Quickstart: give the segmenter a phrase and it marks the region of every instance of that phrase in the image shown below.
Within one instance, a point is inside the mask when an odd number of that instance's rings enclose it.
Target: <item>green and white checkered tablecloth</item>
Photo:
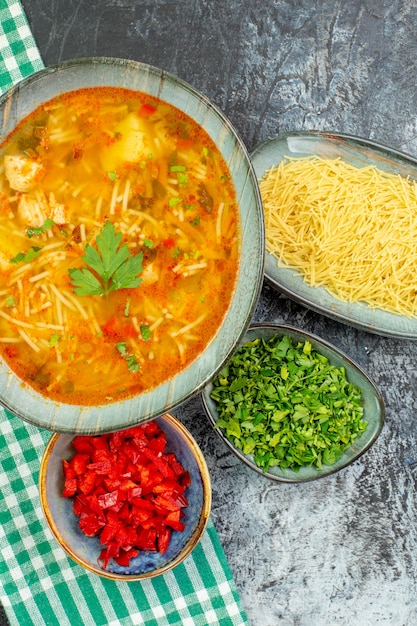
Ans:
[[[143,625],[150,626],[176,625],[181,626],[238,626],[248,624],[232,576],[216,531],[211,521],[200,543],[185,561],[166,574],[149,580],[129,583],[112,581],[87,572],[69,558],[55,540],[43,517],[39,500],[38,485],[39,464],[47,441],[52,434],[25,423],[0,407],[0,599],[12,624],[20,626],[31,625],[66,626],[82,624],[89,626]]]
[[[44,67],[37,47],[31,32],[25,15],[19,0],[0,0],[0,93],[4,93],[8,89],[23,78]]]
[[[12,626],[66,626],[82,624],[86,626],[142,625],[147,626],[240,626],[248,624],[231,572],[214,526],[210,520],[201,542],[184,562],[165,575],[146,581],[129,583],[112,581],[87,572],[69,558],[55,540],[44,519],[39,499],[38,478],[41,457],[51,434],[24,422],[0,407],[0,599]],[[44,67],[19,0],[0,0],[0,94],[25,77]]]

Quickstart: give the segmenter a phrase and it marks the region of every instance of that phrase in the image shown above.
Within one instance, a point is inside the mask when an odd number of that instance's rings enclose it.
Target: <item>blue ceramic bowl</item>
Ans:
[[[185,493],[190,505],[183,510],[185,514],[182,520],[185,525],[184,532],[173,531],[168,549],[164,554],[148,552],[140,552],[138,556],[132,559],[128,567],[121,566],[111,560],[105,570],[98,563],[98,558],[102,548],[98,537],[87,537],[78,527],[79,518],[73,513],[73,499],[62,497],[64,482],[62,463],[63,459],[70,459],[75,453],[71,443],[74,436],[54,434],[48,442],[41,464],[39,482],[41,504],[47,522],[55,538],[68,555],[77,563],[89,571],[104,577],[116,580],[133,581],[154,577],[165,573],[180,563],[189,555],[199,542],[207,525],[211,508],[211,485],[208,469],[202,453],[196,442],[186,428],[173,415],[167,414],[155,420],[167,436],[166,450],[175,454],[178,460],[190,474],[192,480]]]
[[[320,470],[313,466],[301,467],[298,472],[290,469],[283,470],[279,467],[272,467],[265,473],[255,464],[253,456],[244,454],[228,439],[219,427],[216,431],[229,448],[249,467],[266,477],[276,481],[291,483],[306,482],[330,475],[347,466],[356,460],[371,447],[379,435],[384,423],[385,410],[383,398],[375,384],[361,368],[345,354],[327,342],[314,335],[287,325],[261,323],[251,325],[240,344],[259,338],[268,340],[274,336],[288,336],[295,342],[304,342],[308,340],[316,350],[327,358],[331,364],[337,367],[344,367],[349,381],[363,390],[363,405],[364,411],[363,418],[368,424],[366,429],[333,465],[325,466]],[[218,417],[215,401],[210,396],[213,386],[210,382],[203,391],[202,398],[204,407],[211,424],[215,427]]]
[[[37,73],[22,81],[0,99],[0,114],[3,121],[0,135],[4,139],[23,118],[44,102],[61,93],[87,87],[107,86],[127,88],[147,93],[173,105],[200,124],[218,147],[229,169],[235,189],[241,224],[240,263],[236,286],[230,306],[215,336],[205,350],[186,368],[156,388],[125,401],[97,406],[78,406],[50,400],[27,385],[10,369],[5,361],[0,358],[0,402],[14,414],[38,427],[60,433],[95,434],[124,429],[168,412],[202,389],[230,356],[249,324],[256,306],[262,285],[264,265],[264,224],[262,206],[257,180],[245,146],[228,120],[210,101],[191,86],[178,78],[152,66],[128,60],[107,58],[92,58],[68,61]]]

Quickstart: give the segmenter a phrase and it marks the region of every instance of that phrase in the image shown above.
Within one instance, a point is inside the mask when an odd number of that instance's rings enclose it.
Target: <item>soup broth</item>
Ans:
[[[165,382],[196,359],[216,333],[229,306],[237,277],[239,253],[239,214],[233,185],[226,162],[206,132],[185,114],[169,104],[148,95],[117,88],[92,88],[66,93],[42,105],[18,126],[2,145],[0,181],[0,350],[12,370],[24,381],[49,398],[72,404],[97,405],[131,397]]]

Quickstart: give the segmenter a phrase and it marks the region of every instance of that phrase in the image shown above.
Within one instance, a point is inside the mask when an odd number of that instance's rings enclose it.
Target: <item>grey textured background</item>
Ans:
[[[69,58],[97,55],[131,58],[166,69],[197,87],[227,114],[249,149],[277,131],[311,129],[331,130],[367,137],[417,156],[417,79],[417,1],[381,0],[174,0],[22,0],[45,64],[50,65]],[[273,483],[242,465],[211,430],[198,396],[176,411],[198,441],[206,457],[213,482],[213,517],[250,621],[255,626],[417,626],[417,524],[416,495],[417,448],[416,383],[417,344],[410,341],[383,338],[339,324],[291,302],[265,285],[254,319],[286,322],[325,337],[361,364],[380,386],[386,402],[386,426],[374,447],[350,467],[333,476],[305,485],[292,486]]]

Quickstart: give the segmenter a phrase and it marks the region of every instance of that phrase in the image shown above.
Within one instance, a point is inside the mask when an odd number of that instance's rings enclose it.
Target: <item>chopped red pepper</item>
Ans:
[[[190,476],[172,452],[165,452],[166,436],[154,420],[125,430],[99,436],[77,436],[72,440],[76,452],[72,459],[63,461],[64,481],[63,497],[74,497],[73,511],[79,518],[79,527],[88,536],[98,535],[104,547],[98,558],[106,569],[111,558],[123,566],[128,566],[130,562],[140,551],[165,552],[168,548],[172,532],[184,531],[183,509],[189,505],[184,492],[190,483]]]
[[[97,534],[104,525],[102,521],[94,514],[88,514],[90,515],[85,515],[80,518],[79,526],[82,531],[88,536],[93,536]]]
[[[131,500],[131,501],[135,498],[139,497],[140,496],[142,492],[142,488],[139,486],[134,486],[136,487],[132,487],[129,491],[129,500]]]
[[[110,508],[115,506],[117,504],[118,500],[118,491],[114,491],[112,492],[103,494],[98,497],[98,502],[102,509]]]
[[[181,522],[180,518],[182,514],[180,510],[176,510],[168,514],[165,518],[165,522],[166,526],[169,526],[175,530],[181,532],[184,530],[184,526],[183,522]]]
[[[157,552],[156,540],[157,542],[157,532],[155,528],[142,528],[138,534],[137,541],[137,545],[140,550],[146,551]]]
[[[149,448],[150,448],[156,452],[161,454],[164,452],[166,445],[166,437],[165,433],[162,432],[159,436],[156,436],[152,438],[149,442]]]
[[[84,453],[91,454],[94,449],[93,441],[93,437],[88,436],[78,435],[72,440],[72,444],[76,451],[80,453]]]
[[[179,494],[175,494],[167,497],[162,495],[158,495],[155,500],[156,504],[165,509],[170,511],[174,511],[179,510],[183,507],[187,506],[188,503],[185,497]]]
[[[128,337],[133,338],[137,337],[137,332],[132,324],[128,322],[121,322],[118,316],[113,316],[103,325],[102,330],[105,336],[109,337],[113,340],[117,341],[121,341]]]
[[[98,436],[96,437],[92,437],[92,441],[93,447],[97,450],[102,450],[107,451],[109,448],[107,440],[101,437],[102,436]]]
[[[148,117],[152,114],[156,112],[156,108],[148,103],[144,103],[140,108],[137,113],[138,116],[141,117],[147,118]]]
[[[139,552],[139,551],[135,549],[131,549],[120,553],[116,560],[118,564],[124,566],[129,566],[130,560],[132,558],[136,557]]]
[[[63,493],[62,492],[63,497],[71,497],[75,495],[78,487],[76,478],[66,478],[65,483],[65,487]]]
[[[104,461],[100,461],[93,463],[87,464],[87,468],[96,472],[96,474],[102,474],[106,475],[107,474],[111,471],[112,467],[111,461],[109,460],[102,460]]]
[[[162,529],[158,536],[158,552],[163,553],[167,550],[169,543],[171,537],[172,531],[171,529],[166,527],[166,528]]]
[[[79,453],[73,457],[72,462],[72,466],[77,476],[81,476],[85,474],[87,470],[87,465],[89,464],[90,458],[88,454]]]
[[[193,144],[193,140],[189,138],[178,138],[177,143],[177,147],[180,148],[188,148],[192,146]]]
[[[91,493],[94,489],[96,484],[96,477],[94,472],[90,471],[85,474],[80,476],[78,480],[78,488],[82,493],[87,494]]]
[[[63,463],[63,469],[65,478],[68,479],[76,478],[77,475],[70,461],[64,460]]]

